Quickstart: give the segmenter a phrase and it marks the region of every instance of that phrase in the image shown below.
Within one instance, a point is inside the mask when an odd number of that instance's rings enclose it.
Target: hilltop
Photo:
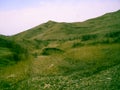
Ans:
[[[100,17],[92,19],[86,20],[88,21],[73,23],[67,23],[63,22],[59,23],[58,22],[50,21],[47,22],[30,29],[24,32],[17,34],[14,36],[12,37],[15,37],[17,39],[27,39],[34,40],[32,39],[49,40],[59,40],[66,39],[77,38],[81,38],[81,36],[87,34],[92,35],[90,34],[95,35],[102,37],[103,37],[108,34],[113,33],[120,33],[119,31],[120,25],[119,27],[120,19],[119,21],[120,15],[120,10],[115,12],[109,13],[108,13]]]

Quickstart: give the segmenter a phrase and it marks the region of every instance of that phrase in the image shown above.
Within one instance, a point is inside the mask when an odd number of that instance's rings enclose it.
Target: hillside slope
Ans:
[[[49,21],[33,28],[26,31],[18,34],[14,36],[13,37],[17,39],[33,39],[50,40],[58,40],[74,38],[81,38],[82,35],[87,34],[92,34],[96,35],[97,33],[97,36],[101,37],[105,37],[107,34],[109,37],[109,33],[111,36],[111,33],[115,33],[115,37],[116,35],[119,36],[120,34],[120,10],[118,11],[106,14],[100,17],[88,20],[83,22],[73,23],[58,23],[53,21]]]
[[[0,36],[0,90],[119,90],[120,84],[120,71],[119,73],[120,65],[120,10],[115,12],[109,13],[99,17],[82,22],[70,23],[49,21],[31,29],[9,37],[4,36]],[[12,59],[13,61],[20,60],[14,63],[11,63]],[[11,65],[6,65],[6,62],[10,64]],[[29,57],[31,58],[26,58]],[[26,59],[28,60],[23,60]]]
[[[16,42],[10,39],[9,38],[9,37],[1,35],[0,36],[0,69],[2,66],[6,66],[17,63],[18,61],[26,59],[29,55],[28,54],[27,48],[26,50],[21,44],[19,44]]]

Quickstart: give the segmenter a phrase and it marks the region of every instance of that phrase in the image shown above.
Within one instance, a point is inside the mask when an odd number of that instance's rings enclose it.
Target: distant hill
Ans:
[[[120,10],[115,12],[105,14],[105,15],[95,18],[91,19],[88,20],[83,22],[67,23],[63,22],[59,23],[58,22],[50,21],[47,22],[37,26],[28,30],[15,35],[12,37],[18,40],[25,39],[34,40],[32,39],[45,40],[58,40],[69,39],[80,38],[85,35],[92,35],[99,38],[109,37],[113,37],[112,38],[120,36]]]

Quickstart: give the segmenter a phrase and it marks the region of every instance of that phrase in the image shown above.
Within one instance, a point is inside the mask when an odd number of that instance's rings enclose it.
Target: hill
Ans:
[[[28,39],[32,40],[30,39],[46,40],[59,40],[66,39],[81,38],[84,34],[95,35],[100,36],[98,37],[103,37],[103,38],[107,36],[109,37],[113,37],[112,36],[111,34],[115,33],[115,37],[117,32],[118,34],[117,33],[118,37],[120,33],[119,29],[120,27],[119,23],[120,23],[119,17],[120,19],[120,11],[118,11],[116,12],[109,13],[97,18],[91,19],[83,22],[67,23],[63,23],[65,22],[58,23],[53,21],[49,21],[46,23],[44,23],[35,27],[24,32],[18,34],[14,36],[13,37],[17,39]]]
[[[120,67],[120,14],[120,10],[115,12],[105,14],[105,15],[82,22],[67,23],[63,22],[60,23],[52,21],[49,21],[28,30],[9,37],[4,36],[0,36],[0,59],[2,63],[0,61],[0,89],[3,90],[119,90],[120,84],[120,77],[119,79],[120,73],[119,71]],[[6,62],[10,63],[10,65],[6,65]]]
[[[68,44],[74,47],[77,47],[83,45],[103,43],[114,43],[120,42],[120,19],[119,21],[120,15],[120,10],[118,10],[118,11],[110,13],[105,14],[105,15],[82,22],[68,23],[63,22],[59,23],[58,22],[50,21],[47,22],[30,29],[26,31],[20,33],[13,36],[11,36],[11,38],[18,42],[22,43],[25,47],[27,45],[32,52],[33,54],[37,52],[40,53],[40,50],[38,52],[38,49],[43,49],[41,48],[48,47],[58,47],[67,48],[66,45]]]

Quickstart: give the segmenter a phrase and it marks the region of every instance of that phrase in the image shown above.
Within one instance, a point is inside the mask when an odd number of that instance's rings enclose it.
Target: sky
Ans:
[[[29,29],[42,23],[44,23],[50,20],[58,22],[80,22],[84,21],[88,19],[97,17],[109,12],[113,12],[119,10],[120,8],[120,0],[0,0],[0,34],[7,35],[13,35],[18,33]]]

